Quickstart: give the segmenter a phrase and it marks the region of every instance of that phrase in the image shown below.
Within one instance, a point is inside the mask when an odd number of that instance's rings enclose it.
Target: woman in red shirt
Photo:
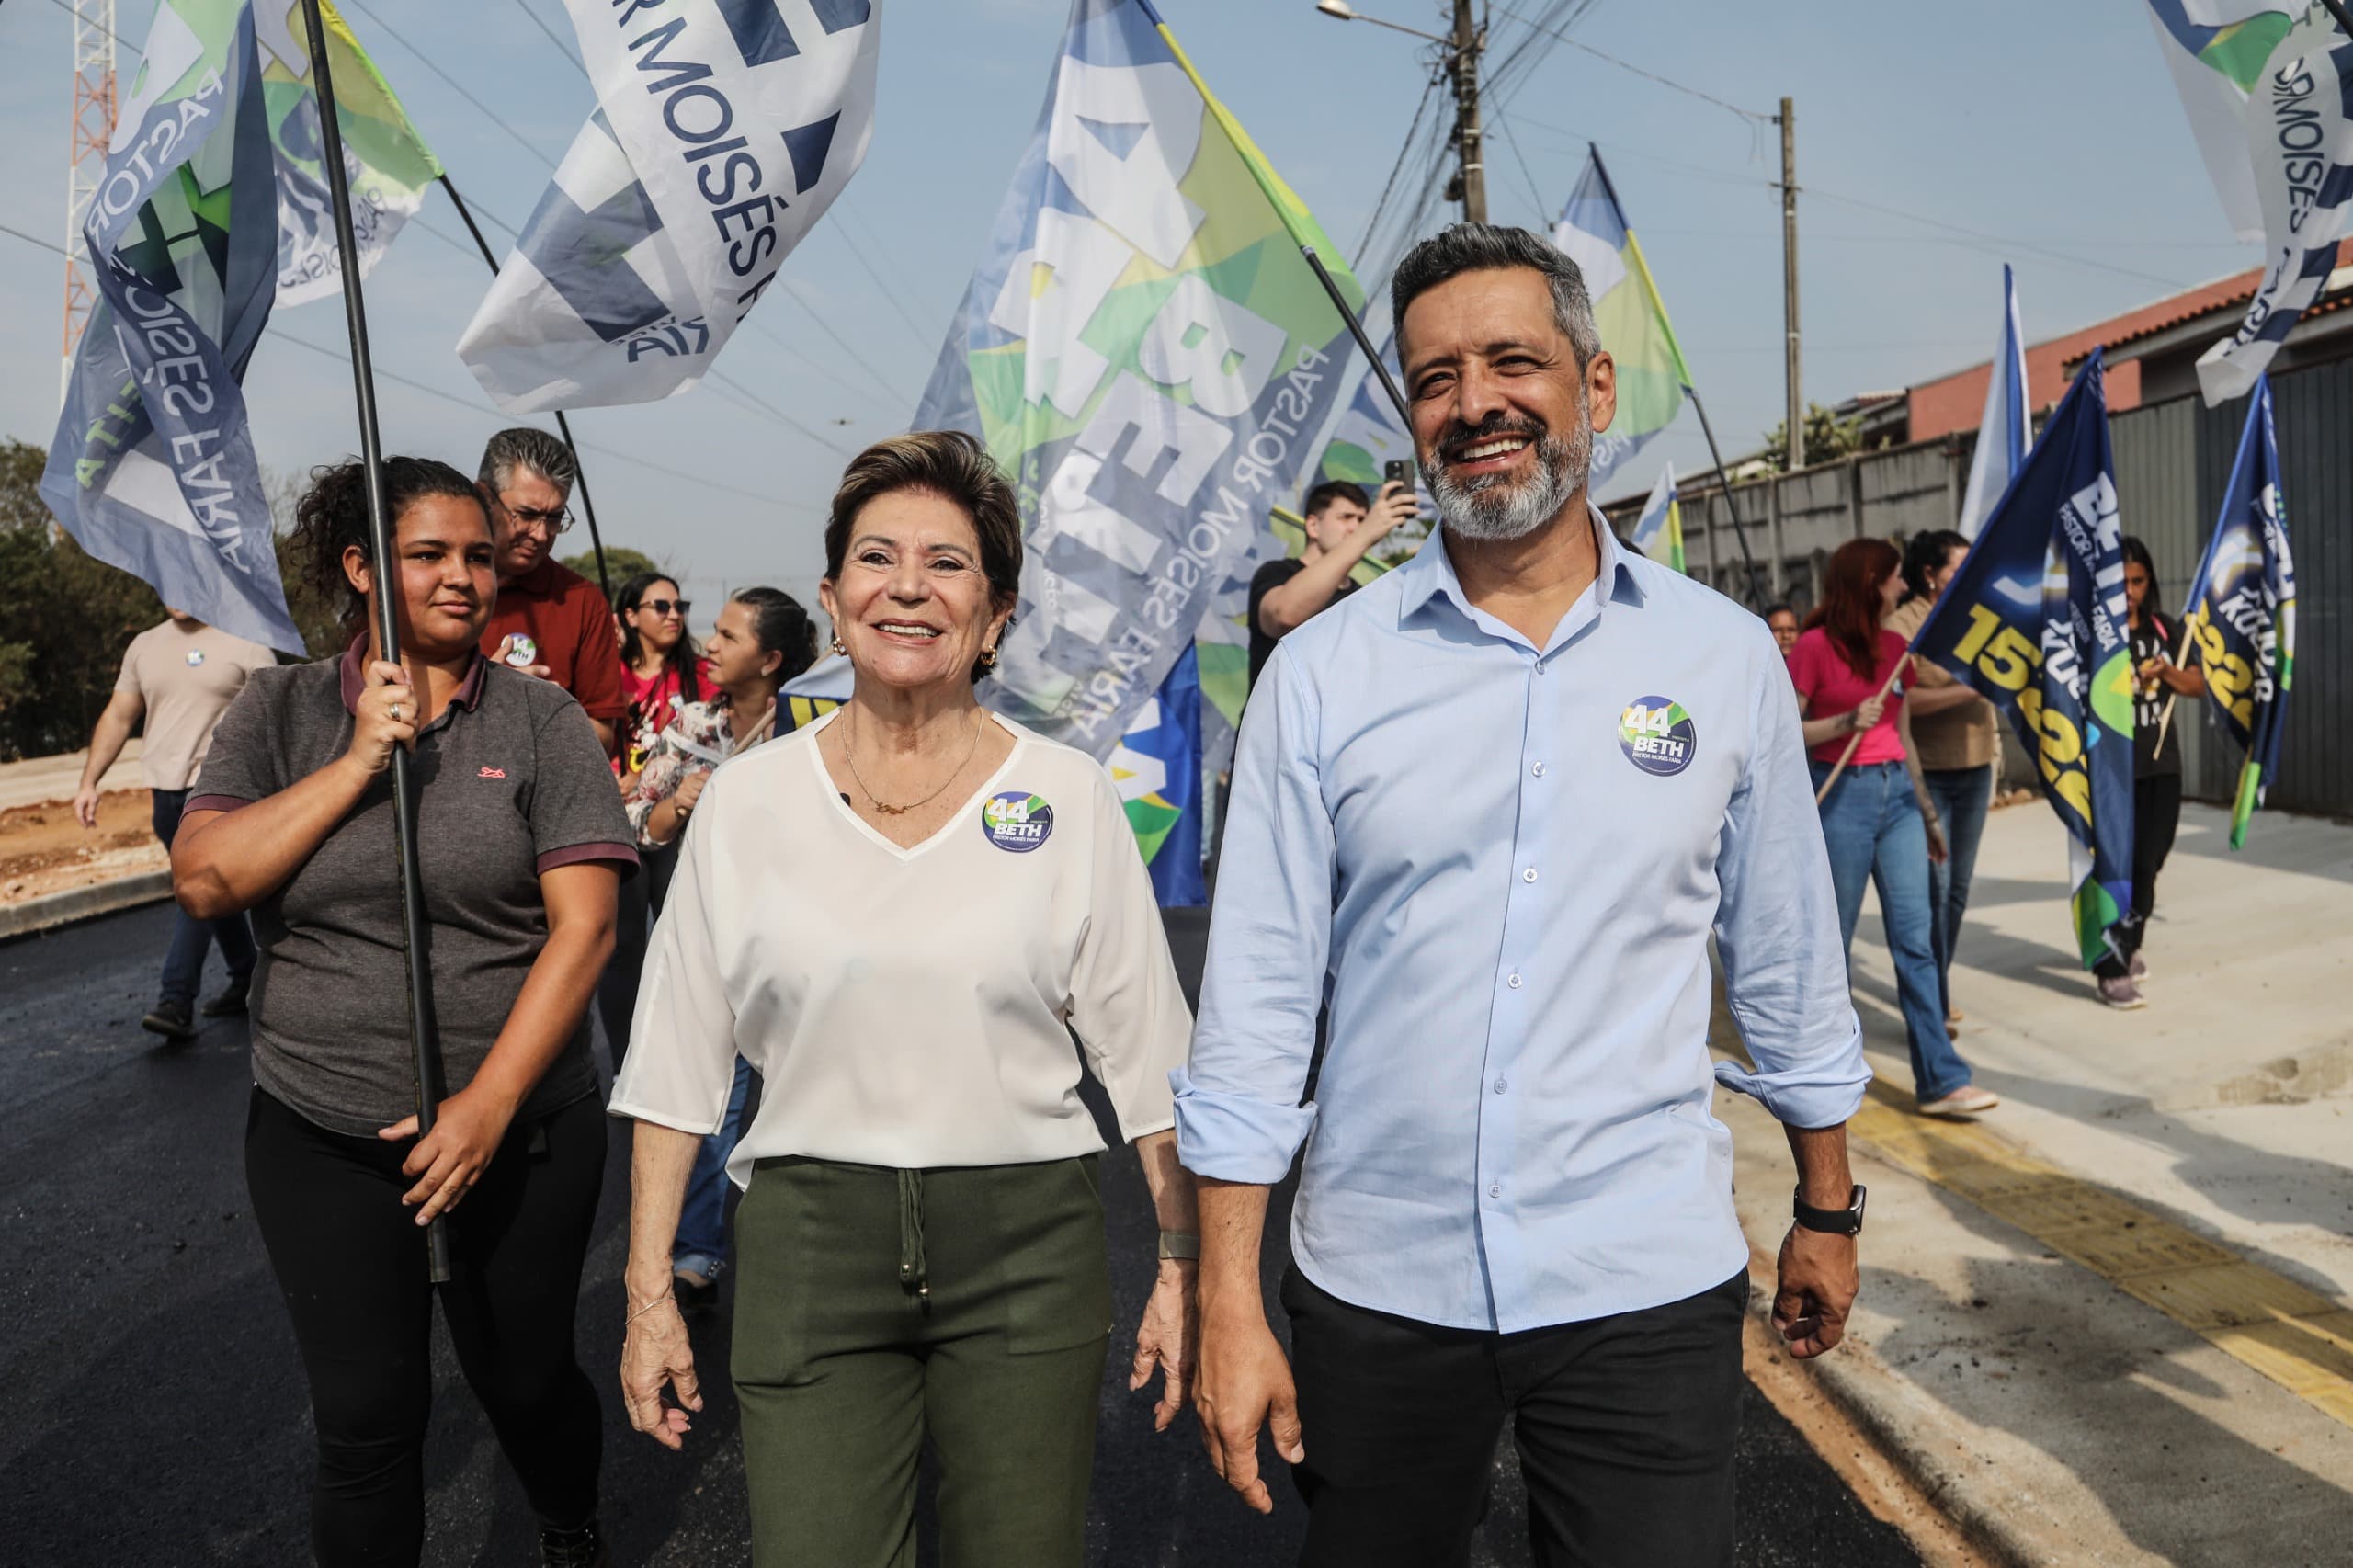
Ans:
[[[1904,639],[1881,624],[1902,593],[1901,554],[1887,541],[1863,538],[1843,544],[1829,562],[1821,602],[1788,655],[1818,792],[1853,741],[1853,755],[1819,806],[1845,940],[1850,949],[1867,881],[1876,884],[1906,1028],[1919,1110],[1932,1116],[1972,1115],[1999,1104],[1997,1096],[1974,1085],[1948,1033],[1931,938],[1930,857],[1945,853],[1939,829],[1908,744],[1908,722],[1900,678],[1885,697],[1880,695],[1909,655]]]
[[[626,581],[618,597],[623,691],[631,705],[625,720],[617,770],[625,781],[642,769],[647,753],[684,703],[701,700],[710,693],[707,664],[687,631],[686,618],[691,607],[672,577],[644,572]]]

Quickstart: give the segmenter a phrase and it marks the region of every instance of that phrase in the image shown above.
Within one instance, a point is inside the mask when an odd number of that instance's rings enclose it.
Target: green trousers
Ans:
[[[733,1353],[757,1568],[913,1568],[917,1460],[926,1436],[939,1455],[940,1561],[944,1568],[1076,1568],[1082,1559],[1097,1403],[1111,1317],[1097,1155],[1034,1165],[911,1171],[785,1157],[760,1161],[736,1216],[737,1285]]]

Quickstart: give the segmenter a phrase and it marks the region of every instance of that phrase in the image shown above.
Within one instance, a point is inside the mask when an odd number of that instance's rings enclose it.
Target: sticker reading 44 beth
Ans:
[[[996,794],[983,805],[982,826],[988,839],[1000,849],[1024,854],[1040,846],[1050,835],[1053,825],[1053,810],[1044,800],[1029,792],[1016,790]]]
[[[1677,702],[1662,696],[1646,696],[1636,699],[1624,709],[1619,728],[1620,744],[1629,759],[1644,772],[1660,777],[1675,776],[1688,768],[1696,755],[1696,727],[1690,716]]]

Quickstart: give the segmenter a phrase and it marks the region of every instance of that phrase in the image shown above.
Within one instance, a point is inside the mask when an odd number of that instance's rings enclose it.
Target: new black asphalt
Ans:
[[[0,946],[0,1563],[154,1568],[308,1562],[306,1512],[312,1443],[305,1390],[283,1311],[249,1212],[239,1147],[251,1081],[242,1020],[213,1026],[188,1046],[169,1047],[139,1029],[171,923],[160,905]],[[1149,1395],[1129,1395],[1122,1370],[1152,1266],[1154,1229],[1135,1161],[1121,1153],[1107,1161],[1105,1187],[1120,1324],[1104,1389],[1089,1539],[1089,1564],[1254,1568],[1293,1562],[1304,1520],[1288,1483],[1277,1479],[1272,1518],[1249,1515],[1207,1469],[1188,1416],[1164,1437],[1151,1432]],[[678,1456],[629,1431],[611,1383],[620,1336],[628,1139],[618,1125],[577,1324],[584,1362],[606,1394],[605,1522],[618,1564],[735,1564],[748,1562],[741,1452],[728,1388],[728,1301],[703,1315],[696,1337],[709,1407]],[[1792,1429],[1753,1392],[1745,1403],[1739,1462],[1743,1565],[1906,1565],[1917,1560],[1896,1532],[1865,1512]],[[443,1344],[428,1458],[428,1563],[517,1568],[536,1561],[529,1513]],[[1472,1560],[1485,1566],[1529,1562],[1507,1441],[1500,1453],[1493,1507]],[[1200,963],[1197,924],[1172,930],[1188,981]],[[1267,1245],[1269,1286],[1285,1261],[1279,1222]]]

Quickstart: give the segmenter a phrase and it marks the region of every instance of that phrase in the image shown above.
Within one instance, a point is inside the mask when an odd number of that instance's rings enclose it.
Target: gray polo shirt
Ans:
[[[447,1093],[469,1085],[494,1042],[548,935],[539,874],[583,859],[637,864],[619,794],[591,722],[574,698],[553,684],[477,658],[455,699],[418,737],[420,869],[428,908],[431,970]],[[310,1120],[333,1131],[365,1137],[415,1111],[415,1092],[389,769],[285,884],[252,910],[261,956],[252,990],[253,1064],[258,1085]],[[233,811],[283,790],[335,760],[348,746],[362,675],[360,644],[338,659],[256,671],[220,721],[190,811]],[[585,1012],[578,1030],[518,1111],[518,1120],[544,1114],[597,1091]]]

